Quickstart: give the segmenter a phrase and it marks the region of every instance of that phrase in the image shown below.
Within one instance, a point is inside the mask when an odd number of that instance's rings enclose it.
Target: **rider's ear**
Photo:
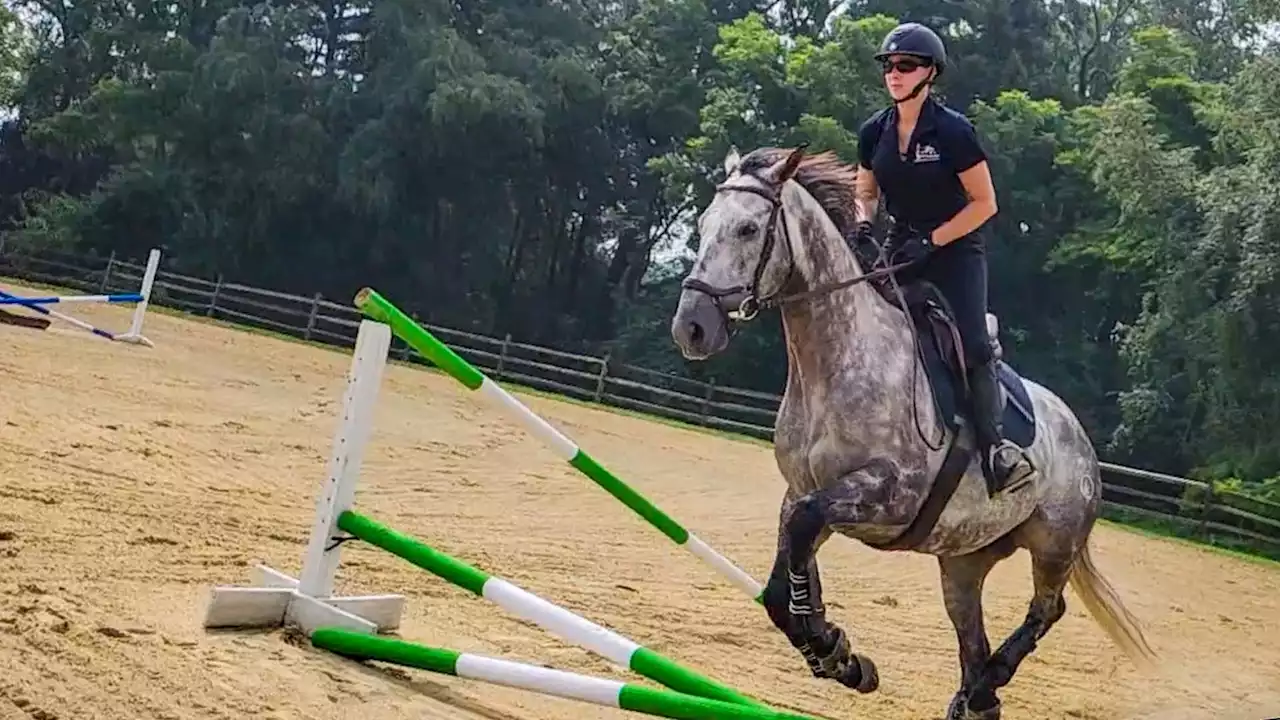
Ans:
[[[784,183],[793,176],[804,157],[804,152],[807,147],[807,143],[795,148],[782,160],[776,163],[765,172],[764,177],[769,183],[776,186]]]
[[[736,147],[731,146],[723,161],[723,165],[726,177],[732,174],[737,167],[740,161],[740,157]]]

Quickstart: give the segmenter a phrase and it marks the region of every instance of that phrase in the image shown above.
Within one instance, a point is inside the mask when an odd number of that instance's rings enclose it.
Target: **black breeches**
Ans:
[[[990,362],[994,356],[994,350],[986,325],[988,276],[985,250],[981,245],[962,241],[938,250],[915,277],[935,285],[949,304],[954,315],[964,348],[966,367],[971,369]]]

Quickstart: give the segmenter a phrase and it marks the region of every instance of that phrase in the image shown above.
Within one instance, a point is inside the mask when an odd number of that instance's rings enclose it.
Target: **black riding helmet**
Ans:
[[[916,97],[925,87],[942,74],[946,67],[947,57],[944,43],[934,31],[920,23],[908,22],[899,25],[887,34],[881,44],[879,52],[874,56],[876,60],[882,62],[891,55],[899,54],[922,58],[937,69],[932,79],[927,79],[918,84],[904,100]]]
[[[892,54],[905,54],[929,60],[937,67],[939,75],[945,68],[947,59],[945,45],[939,36],[931,29],[919,23],[910,22],[899,25],[887,34],[881,44],[880,50],[875,56],[876,61],[881,61]]]

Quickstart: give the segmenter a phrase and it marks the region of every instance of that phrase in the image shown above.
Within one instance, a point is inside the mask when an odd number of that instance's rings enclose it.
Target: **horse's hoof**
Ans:
[[[876,691],[879,683],[878,672],[875,664],[871,659],[861,654],[853,653],[850,659],[856,662],[860,674],[859,682],[853,687],[857,692],[866,694]]]
[[[997,697],[993,706],[980,710],[975,710],[969,707],[969,700],[966,693],[958,693],[953,699],[948,708],[946,720],[1000,720],[1001,714],[1001,702]]]

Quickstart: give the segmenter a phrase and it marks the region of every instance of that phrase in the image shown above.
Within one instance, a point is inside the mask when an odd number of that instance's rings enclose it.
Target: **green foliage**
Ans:
[[[1010,358],[1021,370],[1065,396],[1112,459],[1218,481],[1224,490],[1280,494],[1280,374],[1280,95],[1274,92],[1280,59],[1264,32],[1278,18],[1274,1],[998,0],[942,4],[926,0],[792,0],[781,5],[750,0],[550,0],[251,2],[64,3],[56,16],[32,0],[0,10],[0,102],[18,113],[0,134],[5,177],[0,203],[11,244],[133,254],[159,244],[176,269],[339,298],[370,282],[400,297],[425,320],[574,349],[608,350],[630,363],[777,392],[786,374],[778,324],[767,319],[739,334],[734,351],[705,365],[685,366],[670,344],[668,322],[696,233],[692,224],[719,177],[726,150],[801,143],[854,160],[858,125],[887,102],[873,53],[900,17],[927,21],[946,36],[951,61],[938,89],[948,103],[972,116],[989,155],[1001,212],[990,224],[991,296]]]
[[[0,6],[0,108],[7,110],[11,109],[17,99],[34,52],[35,46],[30,30],[13,8],[7,6]]]

